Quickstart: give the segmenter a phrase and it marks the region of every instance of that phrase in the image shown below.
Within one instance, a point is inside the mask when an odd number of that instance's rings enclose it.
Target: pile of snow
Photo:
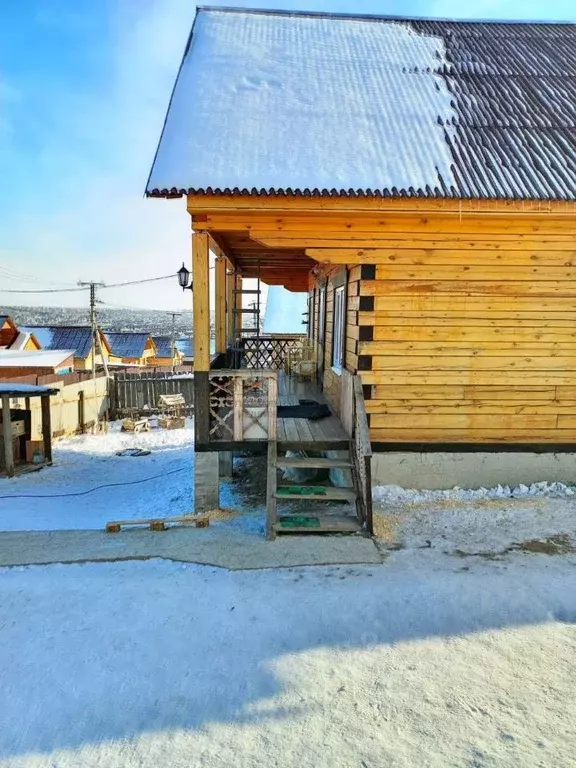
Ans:
[[[464,502],[495,499],[519,499],[529,497],[567,498],[576,495],[575,489],[560,482],[544,482],[533,483],[529,486],[522,484],[513,487],[499,485],[493,488],[463,489],[457,486],[448,490],[423,490],[407,489],[394,485],[381,485],[373,488],[373,500],[378,504],[398,503],[405,504],[419,504],[431,502],[450,501],[460,501]]]
[[[520,485],[516,487],[500,486],[490,489],[410,490],[394,486],[382,486],[374,488],[374,505],[375,533],[380,538],[409,549],[425,547],[446,552],[457,550],[468,552],[500,552],[526,541],[565,535],[576,543],[576,501],[574,488],[560,483],[539,482],[530,486]]]

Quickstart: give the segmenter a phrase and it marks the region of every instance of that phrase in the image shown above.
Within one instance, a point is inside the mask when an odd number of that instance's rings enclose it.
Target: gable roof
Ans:
[[[124,358],[139,358],[143,356],[150,337],[149,333],[122,332],[114,333],[106,333],[107,338],[113,355]]]
[[[194,342],[193,338],[186,337],[184,338],[176,339],[175,343],[177,348],[184,358],[189,359],[194,359]]]
[[[69,349],[74,350],[74,358],[85,359],[90,354],[92,347],[92,332],[90,326],[21,326],[20,330],[26,333],[33,333],[43,349],[50,350],[54,350]],[[100,334],[101,341],[106,348],[108,352],[110,351],[106,340],[103,334]]]
[[[162,358],[172,358],[173,355],[172,350],[172,341],[170,336],[153,336],[152,339],[156,347],[156,356]],[[176,351],[178,355],[178,349],[175,343]]]
[[[321,194],[575,200],[576,196],[576,24],[435,21],[302,13],[199,8],[182,62],[146,190],[150,196],[198,193]]]

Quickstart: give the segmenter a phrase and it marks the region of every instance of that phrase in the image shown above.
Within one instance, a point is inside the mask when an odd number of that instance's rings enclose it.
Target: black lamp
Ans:
[[[183,263],[181,268],[177,271],[178,280],[179,284],[183,290],[188,289],[192,291],[193,285],[191,280],[189,285],[190,272]]]

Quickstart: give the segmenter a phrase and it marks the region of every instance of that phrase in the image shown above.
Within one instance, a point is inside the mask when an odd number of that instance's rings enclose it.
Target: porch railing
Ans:
[[[229,370],[224,369],[211,371],[209,375],[208,443],[235,443],[247,441],[269,441],[276,440],[277,432],[277,407],[278,395],[277,372],[272,370]]]
[[[352,376],[353,411],[351,451],[358,487],[359,516],[367,531],[371,534],[373,529],[372,510],[372,494],[371,463],[372,453],[369,429],[361,380],[359,376]]]
[[[287,336],[280,335],[276,336],[267,336],[245,337],[238,339],[229,351],[229,367],[235,369],[260,369],[283,370],[286,366],[289,349],[297,343],[304,339],[306,335],[295,335]]]

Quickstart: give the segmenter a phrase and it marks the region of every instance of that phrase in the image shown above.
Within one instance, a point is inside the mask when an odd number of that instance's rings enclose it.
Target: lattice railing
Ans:
[[[248,337],[239,339],[231,350],[232,363],[234,367],[246,369],[262,369],[283,370],[286,366],[288,355],[288,350],[303,340],[306,336],[300,335],[289,336],[267,337],[263,336],[257,337]]]
[[[278,392],[276,371],[266,370],[215,370],[209,374],[209,414],[208,433],[210,442],[268,441],[276,439],[277,429],[277,408]]]

